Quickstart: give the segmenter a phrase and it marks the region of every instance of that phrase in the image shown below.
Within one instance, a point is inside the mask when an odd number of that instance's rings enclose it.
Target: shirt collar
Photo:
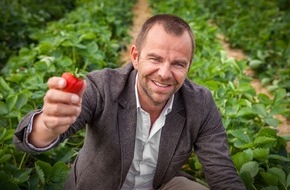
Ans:
[[[173,104],[174,97],[174,93],[167,102],[162,112],[166,115],[171,112]],[[138,73],[136,74],[135,83],[135,93],[136,101],[137,109],[140,109],[141,107],[139,99],[137,87]]]

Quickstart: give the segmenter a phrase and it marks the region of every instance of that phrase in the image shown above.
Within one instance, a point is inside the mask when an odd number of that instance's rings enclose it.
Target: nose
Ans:
[[[163,79],[167,79],[171,77],[172,76],[171,67],[170,69],[170,64],[166,63],[163,63],[162,65],[161,63],[158,71],[159,76]]]

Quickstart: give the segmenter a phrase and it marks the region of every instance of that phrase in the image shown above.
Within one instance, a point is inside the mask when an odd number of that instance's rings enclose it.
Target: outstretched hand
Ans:
[[[74,123],[81,111],[81,107],[82,97],[86,87],[86,82],[84,81],[82,89],[76,93],[67,92],[63,90],[69,84],[64,78],[60,77],[52,77],[47,82],[48,86],[48,90],[45,95],[43,104],[42,113],[36,116],[33,121],[32,132],[29,136],[29,141],[35,146],[40,147],[44,147],[48,145],[61,134],[65,132],[73,122]]]

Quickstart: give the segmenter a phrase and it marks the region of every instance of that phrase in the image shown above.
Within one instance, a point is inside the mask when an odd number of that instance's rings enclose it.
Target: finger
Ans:
[[[49,79],[47,83],[49,89],[59,89],[59,90],[63,89],[66,85],[66,80],[64,78],[60,77],[53,77],[49,78]]]
[[[45,116],[44,118],[43,116],[43,121],[47,128],[48,128],[55,131],[56,133],[60,134],[66,131],[69,126],[76,121],[76,117],[72,116],[59,117],[51,116]]]
[[[79,106],[68,104],[63,104],[57,103],[59,104],[52,103],[48,103],[43,106],[43,112],[45,115],[52,116],[57,116],[61,117],[68,116],[73,116],[78,117],[81,111],[81,107]]]
[[[65,92],[60,90],[54,89],[49,89],[45,95],[44,100],[44,102],[51,103],[55,103],[70,104],[79,105],[80,103],[80,97],[77,95],[73,93]]]

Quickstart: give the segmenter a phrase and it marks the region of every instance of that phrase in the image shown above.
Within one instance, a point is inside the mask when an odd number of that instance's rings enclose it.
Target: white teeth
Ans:
[[[153,82],[158,86],[162,87],[166,87],[170,85],[168,85],[159,83],[155,81]]]

